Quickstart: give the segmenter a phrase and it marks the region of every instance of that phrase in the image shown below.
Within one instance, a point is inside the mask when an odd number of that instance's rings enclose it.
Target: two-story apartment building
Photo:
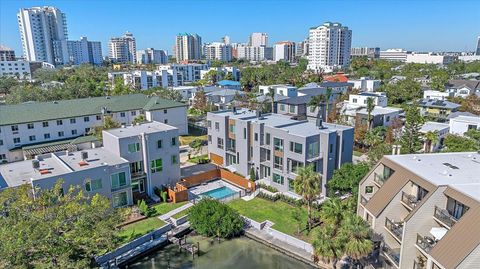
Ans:
[[[125,85],[131,86],[132,88],[140,90],[144,90],[149,89],[153,87],[161,87],[165,88],[170,87],[175,87],[179,85],[179,76],[174,69],[169,72],[169,70],[158,70],[154,71],[138,70],[131,70],[133,71],[111,72],[108,73],[108,79],[113,88],[118,79]]]
[[[384,262],[383,268],[418,268],[433,269],[478,268],[480,264],[480,226],[477,222],[480,218],[480,179],[477,175],[480,171],[480,154],[476,152],[465,152],[463,153],[445,153],[400,155],[384,156],[359,184],[358,215],[365,219],[374,231],[374,239],[382,246],[378,249]]]
[[[422,116],[427,116],[435,119],[438,121],[445,121],[452,112],[456,112],[460,108],[459,104],[451,102],[445,100],[425,99],[421,99],[417,101],[417,105],[419,106],[420,112]]]
[[[130,125],[137,116],[144,114],[147,121],[158,121],[178,128],[180,135],[188,133],[187,114],[187,105],[182,103],[163,99],[155,96],[151,97],[141,94],[134,94],[130,95],[97,97],[49,102],[30,102],[21,104],[0,106],[0,163],[24,160],[33,157],[31,152],[24,151],[25,147],[37,146],[35,153],[40,154],[52,152],[47,145],[56,142],[55,150],[66,150],[70,144],[70,140],[88,134],[93,127],[102,125],[105,116],[110,116],[114,120],[122,125]]]
[[[150,122],[137,125],[103,131],[104,147],[71,152],[63,151],[38,155],[35,159],[16,162],[0,165],[0,189],[15,187],[26,184],[31,185],[34,192],[53,187],[59,180],[63,180],[63,188],[65,192],[72,186],[77,186],[90,195],[98,193],[111,199],[114,207],[134,204],[134,198],[143,198],[145,192],[149,197],[154,197],[154,188],[173,184],[180,179],[178,136],[178,129],[174,127],[158,122]]]
[[[345,126],[324,123],[320,126],[306,120],[302,121],[293,120],[288,116],[277,114],[270,114],[262,115],[254,111],[233,109],[232,110],[207,113],[208,143],[208,149],[211,160],[218,165],[247,176],[253,167],[256,174],[256,179],[261,179],[283,192],[293,192],[293,182],[296,176],[296,168],[308,165],[313,165],[315,171],[321,174],[323,178],[321,184],[322,194],[326,195],[325,183],[332,175],[334,170],[344,163],[351,162],[353,149],[353,128]]]

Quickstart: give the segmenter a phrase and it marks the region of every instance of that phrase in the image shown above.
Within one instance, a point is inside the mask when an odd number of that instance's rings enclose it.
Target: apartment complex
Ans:
[[[203,49],[204,51],[204,55],[206,60],[216,60],[220,61],[227,62],[232,60],[232,46],[229,44],[227,44],[219,42],[212,42],[214,43],[205,44]]]
[[[0,45],[0,61],[15,61],[15,53],[12,49],[2,45]]]
[[[72,186],[78,186],[89,195],[100,194],[112,200],[113,207],[132,205],[136,199],[145,197],[145,194],[151,197],[155,197],[153,189],[175,183],[180,177],[178,138],[178,129],[162,123],[150,122],[138,125],[104,131],[103,136],[104,146],[80,151],[61,151],[39,155],[34,159],[0,165],[0,189],[19,186],[25,184],[31,185],[34,192],[53,187],[58,180],[63,179],[63,188],[65,192]]]
[[[330,72],[336,69],[344,68],[348,66],[350,62],[350,54],[352,35],[352,31],[345,26],[339,23],[326,22],[322,25],[310,28],[309,33],[308,69],[316,71],[323,71]]]
[[[233,109],[227,111],[211,112],[207,114],[208,146],[210,158],[214,163],[241,174],[247,176],[253,168],[258,178],[284,192],[293,192],[293,181],[296,176],[295,172],[300,167],[306,165],[313,165],[315,171],[321,174],[323,178],[321,184],[322,194],[326,195],[325,182],[332,177],[333,171],[342,164],[352,160],[353,137],[353,128],[345,126],[330,124],[323,124],[318,126],[314,123],[307,121],[296,121],[285,115],[273,114],[262,115],[254,111]]]
[[[380,54],[380,48],[378,47],[353,47],[355,48],[351,48],[350,55],[351,53],[351,57],[367,57],[373,59],[379,58]]]
[[[248,45],[253,47],[268,46],[268,34],[266,33],[255,32],[251,34],[249,38]]]
[[[284,42],[279,42],[274,45],[274,52],[273,50],[274,56],[274,61],[278,61],[282,60],[288,62],[295,62],[296,58],[296,46],[294,42],[286,41],[282,41]]]
[[[177,35],[176,39],[175,48],[175,57],[177,62],[187,61],[192,60],[200,60],[202,57],[202,38],[196,34],[191,34],[186,33]]]
[[[167,70],[171,74],[178,77],[178,85],[182,85],[197,81],[202,78],[202,71],[209,70],[209,64],[193,63],[189,63],[187,64],[180,64],[162,65],[157,67],[157,70]]]
[[[133,34],[127,31],[122,37],[112,37],[109,42],[109,58],[112,62],[119,63],[131,63],[135,64],[137,62],[136,57],[136,42]]]
[[[31,158],[39,154],[51,152],[53,144],[55,150],[63,150],[68,148],[71,140],[89,133],[93,127],[102,125],[104,116],[110,116],[114,120],[123,125],[130,125],[136,117],[143,113],[147,121],[158,121],[178,128],[179,135],[188,133],[187,127],[186,104],[160,98],[155,96],[151,97],[141,94],[132,94],[132,95],[97,97],[49,102],[33,102],[14,105],[6,105],[0,106],[0,162],[12,162]]]
[[[22,8],[17,15],[23,50],[24,55],[28,61],[32,61],[47,62],[54,65],[59,65],[63,64],[63,59],[55,57],[56,52],[60,55],[68,55],[68,52],[64,42],[68,39],[68,34],[65,14],[55,7],[34,7],[30,8]],[[59,43],[55,47],[55,42]]]
[[[411,54],[407,54],[406,61],[406,63],[410,63],[431,64],[435,64],[444,65],[453,63],[454,61],[458,59],[458,57],[457,56],[449,55],[442,55],[434,53],[409,53]]]
[[[308,56],[309,48],[309,43],[308,39],[306,39],[304,40],[296,43],[296,57],[304,57]]]
[[[168,62],[168,56],[166,51],[164,50],[157,50],[153,48],[148,48],[144,50],[138,50],[136,53],[136,59],[138,64],[167,64]]]
[[[127,85],[135,89],[147,90],[153,87],[161,87],[165,88],[170,87],[175,87],[179,85],[179,77],[181,79],[175,70],[158,70],[154,71],[136,70],[120,72],[108,72],[108,79],[111,85],[114,86],[116,81],[120,79],[124,85]]]
[[[16,61],[0,61],[0,76],[10,76],[14,77],[18,79],[24,79],[28,80],[32,78],[32,75],[34,71],[40,68],[46,68],[51,69],[55,68],[53,65],[45,62],[36,62],[21,60]]]
[[[476,52],[475,55],[480,56],[480,35],[477,40]]]
[[[385,60],[391,61],[395,61],[406,62],[407,58],[407,54],[408,52],[402,49],[388,49],[384,51],[380,51],[380,53],[379,58]]]
[[[260,46],[254,46],[242,44],[237,45],[237,59],[244,59],[248,61],[256,61],[254,62],[269,60],[273,60],[273,49],[272,47]]]
[[[81,37],[79,41],[65,40],[59,41],[55,41],[54,44],[55,48],[60,48],[67,47],[67,54],[62,54],[62,49],[55,49],[55,56],[57,59],[61,59],[62,64],[69,64],[78,65],[86,63],[96,65],[101,65],[103,62],[101,42],[95,41],[88,41],[86,37]]]
[[[480,180],[478,176],[480,169],[480,154],[476,152],[466,153],[445,153],[400,155],[384,156],[380,161],[359,184],[358,214],[368,222],[374,231],[374,239],[381,246],[377,249],[384,261],[383,268],[419,268],[434,269],[477,268],[480,263],[480,226],[477,222],[480,218]]]

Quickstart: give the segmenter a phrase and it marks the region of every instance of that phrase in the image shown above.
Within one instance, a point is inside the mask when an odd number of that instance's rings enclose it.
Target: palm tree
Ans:
[[[331,87],[327,87],[325,97],[326,95],[326,117],[325,121],[328,122],[329,108],[330,96],[331,98],[332,93],[332,89]]]
[[[429,153],[430,152],[433,150],[434,141],[436,141],[438,137],[438,131],[434,130],[436,131],[428,131],[424,136],[426,140],[425,143],[425,152]]]
[[[370,98],[367,98],[367,108],[366,106],[367,111],[368,129],[371,129],[371,114],[374,109],[375,105],[374,103],[374,99],[372,97],[368,97]]]
[[[339,233],[341,238],[345,239],[344,253],[356,261],[368,256],[372,252],[373,248],[373,243],[370,239],[371,231],[370,227],[366,224],[364,220],[358,216],[354,214],[349,214],[345,219],[342,225],[342,227]]]
[[[313,201],[319,192],[319,188],[321,181],[320,174],[316,173],[313,169],[313,165],[308,165],[310,166],[301,167],[297,169],[297,176],[294,181],[294,189],[296,193],[302,196],[307,203],[308,213],[308,229],[310,232],[312,221],[312,213],[311,206]]]
[[[341,254],[339,251],[338,245],[336,240],[333,240],[335,236],[335,232],[332,225],[323,225],[319,230],[315,231],[314,239],[312,243],[314,259],[320,258],[319,259],[326,263],[333,263],[333,267],[335,268],[335,264]]]
[[[274,105],[274,100],[275,92],[274,88],[270,87],[269,87],[268,91],[269,90],[268,96],[271,98],[271,113],[274,113],[275,110],[274,109],[275,103]]]
[[[316,108],[317,110],[318,108],[317,117],[317,126],[323,118],[322,115],[322,109],[325,104],[326,99],[325,95],[316,95],[318,96],[313,96],[310,100],[308,104],[309,107],[310,105],[311,112],[314,112]]]
[[[333,198],[328,200],[322,204],[322,208],[320,214],[321,218],[326,222],[332,224],[335,231],[339,229],[340,224],[342,221],[344,217],[344,213],[346,210],[346,208],[344,204],[342,204],[341,200],[337,198]]]

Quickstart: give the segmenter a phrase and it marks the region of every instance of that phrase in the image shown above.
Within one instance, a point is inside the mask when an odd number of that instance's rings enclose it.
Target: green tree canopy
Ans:
[[[404,108],[406,117],[405,124],[403,134],[401,138],[402,152],[409,154],[414,153],[420,150],[422,146],[422,140],[420,130],[425,120],[421,115],[419,110],[416,106],[410,105]]]
[[[336,192],[338,192],[341,194],[352,193],[355,197],[358,192],[358,186],[361,179],[368,173],[369,169],[368,164],[364,163],[353,164],[351,163],[344,163],[340,168],[335,170],[331,179],[327,182],[327,186],[328,196],[334,197]]]
[[[473,139],[466,137],[459,136],[451,134],[447,134],[444,140],[444,147],[443,151],[448,152],[463,152],[476,151],[480,149],[478,142],[474,139]]]

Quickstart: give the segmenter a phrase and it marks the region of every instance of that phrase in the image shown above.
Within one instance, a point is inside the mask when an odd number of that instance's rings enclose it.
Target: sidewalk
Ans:
[[[190,202],[188,203],[165,214],[158,217],[160,220],[165,221],[169,220],[170,218],[171,217],[176,214],[193,206],[193,203]]]

